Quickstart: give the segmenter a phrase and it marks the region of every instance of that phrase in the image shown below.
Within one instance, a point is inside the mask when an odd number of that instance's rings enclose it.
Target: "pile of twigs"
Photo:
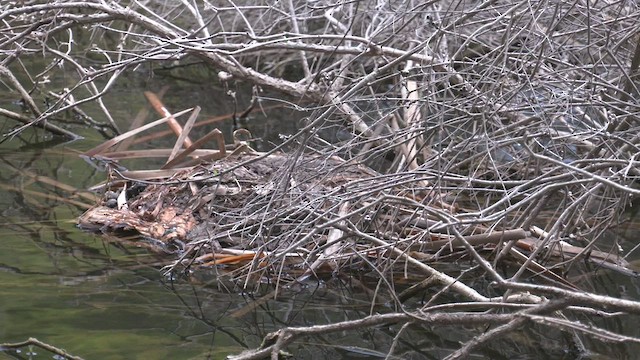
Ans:
[[[239,140],[234,148],[205,149],[202,145],[208,138],[221,137],[213,132],[203,140],[190,143],[184,130],[174,148],[155,152],[168,158],[163,168],[146,173],[115,171],[103,192],[141,184],[147,186],[136,195],[126,190],[100,204],[103,214],[136,210],[137,220],[121,219],[120,225],[171,245],[163,250],[184,253],[171,267],[219,266],[223,255],[239,256],[237,274],[299,281],[324,269],[339,269],[355,261],[379,274],[381,286],[395,293],[392,280],[398,266],[420,270],[443,287],[492,309],[490,290],[476,288],[428,265],[429,261],[466,257],[502,290],[501,306],[522,305],[522,298],[507,297],[516,289],[556,298],[551,304],[536,296],[523,296],[533,308],[513,311],[508,319],[477,319],[505,325],[470,342],[452,356],[463,356],[473,347],[527,321],[588,333],[578,322],[561,322],[558,310],[574,311],[573,305],[588,306],[593,312],[609,308],[638,313],[636,304],[609,298],[585,298],[561,275],[578,270],[585,259],[633,275],[624,260],[632,256],[637,246],[610,240],[610,229],[628,220],[625,212],[638,194],[640,139],[638,122],[640,51],[640,9],[635,1],[479,1],[404,2],[254,2],[229,6],[210,1],[197,6],[187,2],[76,3],[68,2],[7,7],[0,16],[4,25],[0,76],[19,95],[30,116],[1,107],[3,116],[58,132],[50,122],[70,109],[90,124],[98,123],[80,111],[81,104],[101,98],[126,70],[143,70],[144,65],[169,60],[187,65],[198,60],[215,69],[219,85],[233,95],[235,81],[253,84],[258,104],[263,86],[296,98],[292,109],[306,108],[311,114],[298,131],[269,153],[255,153]],[[76,86],[51,93],[46,80],[63,64],[78,73]],[[124,138],[118,137],[86,155],[114,160],[135,156],[109,149]],[[49,66],[38,72],[14,64],[23,56],[44,54]],[[92,45],[80,50],[74,39],[79,26],[92,26]],[[151,201],[154,190],[170,200],[203,194],[204,203]],[[276,334],[277,341],[261,350],[276,354],[294,336],[286,332]],[[524,277],[533,272],[551,282],[551,287],[523,284]],[[599,330],[588,335],[620,341],[637,340]],[[518,267],[503,275],[496,270],[502,259],[511,259]],[[35,100],[45,93],[56,97],[43,111]],[[411,321],[459,321],[452,318],[438,320],[416,312]],[[256,166],[266,166],[263,176],[250,181],[242,176],[258,171]],[[101,106],[108,126],[117,132],[117,127],[105,106]],[[159,220],[166,220],[157,232],[141,232]],[[100,60],[84,59],[84,52],[101,55]],[[25,71],[29,76],[28,87],[18,80]],[[340,182],[333,177],[356,171]],[[14,137],[24,126],[6,133]],[[112,230],[115,223],[98,223]],[[174,231],[182,223],[187,231]]]
[[[227,146],[219,130],[215,129],[196,141],[190,141],[189,134],[199,112],[198,108],[192,111],[183,131],[176,118],[187,111],[171,114],[153,93],[146,93],[157,111],[167,116],[144,127],[133,129],[86,152],[83,156],[106,163],[111,167],[108,182],[97,187],[104,195],[102,201],[79,218],[79,225],[86,229],[112,233],[132,231],[151,241],[146,246],[154,251],[178,254],[180,258],[168,269],[209,267],[225,264],[245,265],[236,274],[236,280],[248,277],[285,281],[301,281],[321,271],[337,273],[357,265],[384,274],[392,268],[394,263],[424,272],[448,286],[461,287],[454,279],[424,264],[470,256],[493,271],[481,257],[480,252],[488,253],[497,262],[506,256],[523,264],[523,268],[568,288],[576,288],[531,256],[549,243],[554,245],[545,251],[545,257],[553,264],[583,257],[608,267],[626,271],[626,262],[613,254],[572,245],[564,241],[551,242],[550,235],[538,227],[520,228],[487,227],[478,220],[478,214],[434,190],[435,177],[420,171],[380,174],[362,165],[339,158],[304,153],[292,154],[256,152],[243,140]],[[177,132],[178,139],[173,148],[142,151],[128,150],[120,146],[116,152],[109,150],[144,130],[166,122]],[[112,166],[119,161],[152,154],[169,157],[160,169],[129,171]],[[213,136],[218,140],[217,150],[198,148]]]

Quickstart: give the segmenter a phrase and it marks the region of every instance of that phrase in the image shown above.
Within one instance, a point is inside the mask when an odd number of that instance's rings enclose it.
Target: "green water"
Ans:
[[[108,175],[78,157],[80,153],[104,141],[96,132],[76,126],[71,128],[86,138],[70,143],[61,143],[40,130],[28,130],[0,145],[0,343],[20,342],[32,337],[86,359],[218,359],[259,345],[266,334],[286,325],[304,325],[361,318],[371,310],[368,296],[356,300],[350,291],[323,288],[305,289],[295,292],[282,291],[276,300],[268,298],[253,302],[273,291],[269,285],[251,295],[218,283],[212,274],[201,277],[169,279],[159,269],[171,259],[156,258],[142,249],[121,246],[102,237],[81,231],[75,225],[76,218],[93,202],[50,184],[59,183],[82,191],[105,180]],[[173,84],[165,103],[174,111],[204,103],[201,118],[226,114],[234,107],[222,96],[212,101],[199,85]],[[116,88],[108,100],[120,127],[125,128],[145,103],[140,83],[130,87]],[[306,350],[308,343],[304,339],[296,346],[302,358],[333,358],[337,353],[360,354],[364,351],[351,345],[368,343],[357,335],[339,336],[344,345],[320,338],[314,351]],[[284,108],[276,117],[256,115],[251,131],[265,139],[264,144],[277,140],[279,132],[290,132],[295,123],[290,120],[273,131],[272,122],[289,115]],[[22,348],[20,352],[0,352],[0,358],[52,359],[52,354],[40,349]],[[0,100],[3,106],[14,111],[21,110],[9,96]],[[17,124],[0,118],[0,133],[6,133]],[[387,348],[372,342],[365,346],[382,352]],[[215,125],[229,133],[229,122]],[[393,333],[387,332],[379,337],[393,338]],[[154,147],[159,144],[150,143],[137,146]],[[159,146],[167,146],[168,140],[161,141]],[[158,84],[143,84],[155,89]],[[94,107],[88,113],[99,114]],[[159,117],[151,114],[148,121]]]
[[[302,306],[311,315],[318,306],[332,307],[330,302],[320,305],[327,296],[321,296],[312,301],[309,293],[283,295],[276,301],[267,302],[244,315],[231,315],[253,303],[251,297],[236,290],[227,290],[215,282],[194,284],[198,279],[173,281],[161,273],[158,265],[167,260],[153,257],[143,250],[110,244],[100,237],[78,230],[74,219],[83,212],[81,208],[53,199],[42,199],[36,194],[55,194],[55,190],[31,180],[29,176],[21,176],[16,169],[25,170],[82,188],[104,178],[104,173],[95,172],[69,148],[58,147],[41,153],[12,150],[0,152],[3,190],[1,198],[0,305],[0,342],[17,342],[33,337],[88,359],[174,359],[219,358],[259,345],[263,336],[285,322],[288,315],[293,320],[301,315]],[[36,350],[40,355],[31,358],[51,358],[51,354]],[[364,301],[359,307],[366,308]]]
[[[82,163],[73,153],[62,147],[43,154],[24,152],[2,154],[2,183],[12,188],[31,190],[29,194],[5,189],[2,193],[0,272],[1,295],[0,300],[0,337],[3,342],[21,341],[31,336],[66,349],[72,353],[90,358],[175,358],[179,356],[189,358],[204,352],[209,348],[209,341],[193,340],[193,346],[184,347],[185,339],[197,333],[207,333],[207,327],[195,321],[185,321],[184,308],[177,297],[163,285],[161,276],[157,270],[145,264],[150,258],[143,252],[133,249],[124,249],[106,244],[98,237],[79,231],[75,225],[75,218],[83,210],[54,199],[45,199],[37,195],[54,193],[27,177],[11,172],[12,167],[50,177],[64,183],[80,186],[100,175],[88,176],[88,165]]]
[[[106,179],[106,175],[81,159],[78,154],[104,141],[96,132],[76,126],[71,129],[83,135],[84,139],[72,143],[62,144],[40,130],[28,130],[0,145],[0,343],[20,342],[33,337],[87,359],[174,359],[219,358],[259,344],[262,334],[253,335],[242,318],[233,319],[223,315],[230,309],[243,307],[249,302],[239,293],[216,291],[205,286],[195,287],[186,280],[172,282],[161,273],[158,265],[168,259],[156,259],[140,249],[123,247],[77,229],[75,220],[85,208],[67,200],[93,205],[92,202],[49,184],[57,182],[83,190]],[[120,127],[125,128],[145,103],[141,86],[156,86],[133,78],[129,85],[117,88],[105,99]],[[175,84],[165,103],[176,111],[202,103],[211,105],[204,108],[202,117],[226,114],[233,106],[223,97],[217,102],[206,101],[207,94],[200,85],[182,86]],[[33,349],[37,355],[26,356],[27,348],[19,354],[0,352],[0,357],[50,359],[52,355],[40,349]],[[3,107],[20,112],[13,96],[6,94],[0,99]],[[6,133],[17,124],[9,120],[0,119],[0,132]],[[99,118],[99,110],[88,106],[87,113]],[[151,114],[147,120],[159,117]],[[43,182],[36,175],[48,179]],[[180,99],[190,99],[179,104]]]

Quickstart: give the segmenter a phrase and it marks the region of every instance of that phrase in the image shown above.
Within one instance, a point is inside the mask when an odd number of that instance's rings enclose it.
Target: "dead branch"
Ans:
[[[237,264],[230,276],[248,290],[254,278],[271,278],[280,286],[353,263],[379,277],[375,297],[386,291],[396,304],[433,285],[438,289],[427,305],[448,295],[485,304],[532,305],[504,316],[472,314],[469,320],[500,325],[460,347],[450,358],[463,357],[482,343],[530,322],[613,341],[636,341],[629,336],[598,328],[592,332],[572,319],[561,318],[580,305],[594,314],[609,309],[637,315],[637,303],[591,294],[587,284],[573,282],[563,274],[581,269],[583,261],[634,275],[625,259],[637,250],[637,245],[608,240],[611,229],[627,220],[626,208],[638,194],[640,138],[637,77],[640,37],[640,8],[633,1],[599,2],[583,7],[559,1],[499,1],[297,2],[293,0],[281,2],[179,2],[169,11],[162,2],[61,2],[1,6],[0,74],[11,95],[25,106],[21,111],[2,105],[0,113],[23,124],[4,135],[13,137],[30,126],[40,126],[60,134],[73,135],[56,123],[68,109],[83,115],[83,107],[96,102],[102,119],[85,119],[85,124],[104,124],[117,133],[118,123],[101,102],[126,71],[144,71],[145,65],[171,62],[187,65],[194,60],[204,61],[219,78],[208,79],[221,84],[250,83],[260,105],[260,89],[268,87],[288,96],[281,104],[308,111],[300,129],[268,152],[259,153],[239,139],[227,147],[217,129],[191,143],[187,132],[198,125],[195,113],[183,130],[169,109],[159,106],[163,119],[120,135],[85,154],[114,164],[141,154],[135,150],[109,152],[110,148],[161,122],[172,122],[180,138],[172,149],[155,149],[148,156],[168,156],[164,169],[114,170],[104,190],[121,191],[115,209],[108,206],[116,200],[104,199],[82,219],[99,229],[125,229],[160,238],[160,252],[183,251],[166,271]],[[246,358],[277,354],[298,337],[315,332],[344,330],[384,323],[464,323],[462,316],[443,313],[423,314],[409,311],[405,314],[386,314],[347,324],[283,330],[272,334],[269,342]],[[393,276],[420,273],[422,286],[397,297]],[[501,291],[499,298],[464,275],[473,270]],[[73,85],[63,87],[48,81],[66,68]],[[78,42],[84,26],[96,34],[91,42]],[[528,276],[554,285],[516,283]],[[136,185],[146,188],[127,200],[127,188]],[[456,261],[456,271],[437,267],[443,261]],[[32,57],[47,64],[37,69],[25,64]],[[215,149],[202,148],[214,136],[218,143]],[[541,295],[568,298],[542,303]],[[506,263],[512,268],[506,275],[497,270]],[[51,104],[42,100],[49,93],[57,94]],[[446,299],[447,305],[458,306],[457,300]]]

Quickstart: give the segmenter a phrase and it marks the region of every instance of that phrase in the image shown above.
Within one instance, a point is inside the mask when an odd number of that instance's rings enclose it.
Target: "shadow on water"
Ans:
[[[158,270],[168,261],[134,247],[126,247],[76,229],[75,220],[91,202],[90,197],[59,187],[63,184],[83,190],[104,180],[107,175],[84,162],[76,155],[102,141],[87,134],[87,139],[70,144],[59,144],[36,130],[0,144],[0,233],[2,241],[0,256],[0,324],[0,342],[13,342],[32,337],[64,349],[75,355],[93,359],[184,359],[219,358],[258,346],[266,334],[284,326],[305,326],[359,319],[370,314],[395,310],[383,295],[375,295],[376,282],[370,278],[331,278],[300,289],[281,289],[274,300],[272,286],[264,285],[252,293],[245,293],[217,280],[215,272],[171,279]],[[440,359],[459,347],[461,342],[487,329],[456,327],[397,326],[393,325],[305,338],[289,349],[300,359],[344,359],[385,358],[391,344],[396,340],[395,356],[405,359]],[[533,326],[478,350],[473,358],[502,359],[574,358],[571,345],[584,341],[594,353],[592,358],[629,358],[634,349],[624,344],[605,344],[570,338],[564,333]],[[587,283],[598,292],[631,299],[640,299],[637,281],[600,270],[592,276],[575,280]],[[190,99],[174,109],[209,103],[208,114],[219,115],[230,111],[229,104],[213,104],[200,96],[202,89],[176,87],[167,99]],[[133,96],[132,89],[119,89],[119,118],[126,123],[143,104],[141,92]],[[268,122],[273,118],[263,116],[252,131],[265,139],[264,147],[277,140],[278,134]],[[584,319],[610,329],[636,329],[629,319]],[[52,356],[39,349],[36,354],[0,352],[0,357],[24,359],[48,359]],[[431,295],[427,292],[406,306],[419,306]],[[292,127],[278,130],[286,133],[296,127],[293,120],[285,123]],[[273,116],[294,117],[286,112]],[[5,130],[13,124],[4,123],[0,129]]]

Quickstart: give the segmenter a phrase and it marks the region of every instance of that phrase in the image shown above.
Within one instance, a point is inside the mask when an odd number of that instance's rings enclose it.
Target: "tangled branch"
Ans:
[[[474,315],[480,322],[499,325],[450,356],[457,359],[485,340],[531,321],[573,332],[589,332],[581,323],[564,321],[560,315],[578,304],[599,312],[614,300],[589,294],[593,303],[561,291],[581,288],[561,275],[582,268],[585,262],[633,275],[626,262],[638,246],[610,239],[610,229],[628,220],[627,209],[638,194],[640,141],[639,126],[640,9],[635,1],[564,2],[558,0],[468,1],[320,2],[280,1],[198,2],[180,1],[82,2],[64,1],[42,4],[5,4],[1,10],[0,78],[24,108],[0,107],[0,114],[23,124],[5,133],[8,139],[35,125],[63,136],[74,134],[56,124],[70,110],[83,122],[115,136],[119,128],[102,100],[125,71],[142,71],[149,63],[202,61],[217,71],[219,84],[239,82],[276,90],[295,100],[286,103],[311,114],[298,132],[272,150],[244,163],[235,163],[189,186],[210,187],[209,181],[285,150],[293,152],[287,161],[278,162],[279,176],[240,205],[225,212],[215,207],[217,233],[191,242],[193,252],[175,262],[174,268],[195,261],[212,261],[215,246],[226,241],[238,257],[250,251],[253,261],[235,272],[248,283],[252,275],[277,274],[280,282],[288,257],[297,256],[307,268],[289,281],[304,281],[325,266],[335,269],[355,261],[380,276],[380,284],[394,294],[393,273],[409,267],[441,286],[433,301],[450,289],[467,301],[507,304],[535,303],[534,307],[505,315]],[[489,289],[478,289],[459,273],[438,270],[430,261],[470,258],[474,268],[502,287],[505,298],[530,291],[532,295],[512,303],[494,298]],[[358,323],[320,326],[321,331],[375,325],[366,321],[419,323],[426,314],[408,312],[364,319]],[[309,329],[284,329],[271,336],[276,341],[248,357],[276,353]],[[323,178],[329,190],[298,186],[301,163],[309,162],[308,153],[314,153],[318,174],[303,179]],[[362,178],[349,178],[333,190],[325,181],[362,163],[377,171]],[[75,85],[52,90],[49,80],[63,70],[73,73]],[[622,341],[638,340],[599,329],[596,336]],[[81,108],[95,102],[103,114],[93,120]],[[525,285],[524,280],[533,273],[554,286]],[[432,321],[471,321],[445,313],[433,313]],[[25,65],[25,58],[44,58],[42,68]],[[505,275],[495,269],[505,260],[514,267]],[[634,304],[616,310],[636,313]],[[553,294],[551,302],[542,301],[542,294]]]

